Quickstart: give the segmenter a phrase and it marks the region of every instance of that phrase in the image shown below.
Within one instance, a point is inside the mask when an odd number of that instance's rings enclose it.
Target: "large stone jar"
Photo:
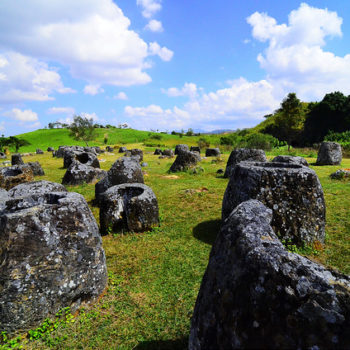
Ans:
[[[232,173],[224,196],[222,208],[222,215],[223,219],[227,218],[235,207],[242,202],[251,199],[258,199],[273,211],[272,225],[276,233],[281,239],[290,241],[298,245],[302,245],[316,241],[323,242],[325,237],[325,204],[323,192],[320,182],[315,172],[311,169],[307,167],[295,164],[265,162],[241,162],[235,166]]]

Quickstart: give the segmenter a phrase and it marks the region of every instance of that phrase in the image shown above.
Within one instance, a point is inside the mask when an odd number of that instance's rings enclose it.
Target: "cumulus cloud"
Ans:
[[[54,68],[50,67],[45,63],[38,60],[18,53],[10,52],[4,54],[0,54],[0,102],[7,103],[12,103],[31,100],[34,101],[45,101],[54,99],[50,95],[56,92],[61,94],[74,92],[74,90],[69,88],[64,87],[60,76]]]
[[[31,110],[21,110],[17,108],[14,108],[11,110],[3,113],[3,115],[13,120],[15,120],[23,122],[34,122],[38,121],[38,117],[37,113],[36,113]]]
[[[154,14],[160,11],[162,7],[161,4],[161,0],[137,0],[137,5],[141,7],[142,9],[142,15],[146,18],[150,18],[154,16]]]
[[[350,76],[350,54],[340,57],[331,52],[324,50],[327,38],[342,37],[341,26],[343,21],[336,13],[325,9],[319,9],[302,3],[298,9],[291,12],[288,18],[288,24],[277,24],[276,20],[264,13],[255,13],[248,17],[247,21],[252,27],[252,36],[259,41],[268,43],[267,49],[258,55],[257,59],[261,67],[266,71],[268,80],[275,86],[285,92],[294,91],[303,99],[308,100],[321,99],[326,92],[339,90],[350,94],[350,87],[348,83]]]
[[[72,107],[52,107],[47,110],[48,115],[49,114],[57,114],[74,115],[75,113],[75,109]]]
[[[118,94],[113,97],[113,99],[122,100],[127,100],[128,98],[125,92],[119,92]]]
[[[81,116],[88,119],[91,119],[96,122],[97,120],[98,122],[99,118],[95,112],[91,113],[88,113],[85,112],[81,113]]]
[[[274,96],[275,91],[272,85],[265,80],[257,82],[250,82],[243,78],[241,78],[231,82],[229,87],[208,93],[193,94],[191,99],[181,108],[177,107],[170,109],[164,109],[157,105],[152,105],[145,107],[136,107],[126,106],[124,110],[125,114],[132,120],[132,125],[136,127],[143,128],[147,125],[151,125],[160,129],[166,129],[197,128],[199,127],[204,130],[210,130],[221,127],[222,123],[232,123],[232,128],[243,127],[249,124],[253,125],[265,115],[278,107],[279,101]],[[167,93],[174,96],[181,96],[186,91],[198,92],[198,88],[194,89],[195,85],[185,84],[183,88],[179,89],[173,88],[167,90]]]
[[[146,58],[150,55],[148,44],[134,31],[130,29],[130,21],[112,0],[77,0],[73,2],[66,0],[59,0],[50,1],[40,0],[32,1],[29,7],[26,0],[5,0],[0,2],[0,41],[5,50],[19,52],[24,55],[41,58],[47,61],[57,62],[68,68],[73,77],[85,80],[91,85],[105,85],[128,86],[138,84],[145,84],[151,81],[150,76],[143,70],[147,68]],[[142,1],[141,4],[148,13],[155,13],[158,4],[153,1]],[[163,60],[167,53],[166,48],[162,48],[159,55]],[[25,8],[25,11],[18,11],[19,8]]]
[[[162,89],[162,92],[166,94],[171,97],[187,96],[191,98],[193,98],[197,96],[197,88],[196,84],[192,83],[185,83],[183,87],[180,89],[173,87],[166,89]]]
[[[96,95],[104,92],[104,89],[99,86],[101,85],[86,85],[84,88],[83,92],[86,94],[92,95]]]
[[[160,46],[157,42],[153,42],[149,44],[149,54],[152,55],[157,55],[164,61],[169,61],[172,59],[173,55],[173,51],[170,50],[165,47],[160,47]]]
[[[148,24],[145,27],[145,29],[153,32],[162,32],[163,30],[162,22],[157,20],[153,20],[155,19],[151,20],[150,20]]]

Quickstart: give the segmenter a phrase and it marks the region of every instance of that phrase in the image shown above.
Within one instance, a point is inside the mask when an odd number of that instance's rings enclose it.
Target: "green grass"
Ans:
[[[159,159],[151,153],[147,153],[147,148],[143,159],[150,165],[144,169],[146,184],[152,188],[158,199],[162,224],[151,232],[136,234],[111,235],[103,237],[103,245],[106,253],[109,278],[108,290],[101,300],[89,309],[81,310],[72,323],[65,323],[44,337],[31,341],[22,334],[23,339],[20,343],[27,349],[47,349],[51,343],[51,348],[64,349],[183,349],[187,348],[190,320],[198,291],[208,260],[210,250],[220,226],[222,198],[229,180],[216,176],[217,169],[225,166],[229,154],[224,154],[221,162],[214,163],[210,157],[202,161],[204,173],[193,175],[187,172],[172,174],[166,173],[173,161],[169,159]],[[325,247],[310,257],[348,274],[350,270],[349,258],[350,254],[350,181],[330,180],[329,175],[339,168],[350,168],[350,159],[344,159],[341,166],[312,167],[317,173],[324,189],[327,208],[327,241]],[[25,161],[40,161],[47,175],[37,178],[60,182],[65,171],[62,167],[63,160],[54,158],[46,152],[46,154],[24,157]],[[71,186],[67,189],[83,194],[89,203],[98,222],[98,208],[91,206],[94,195],[94,184],[78,186]],[[101,167],[107,170],[120,155],[101,155]],[[314,163],[316,158],[308,158],[309,163]],[[270,157],[275,155],[271,152]]]
[[[175,147],[176,144],[183,143],[187,144],[191,146],[197,145],[199,138],[204,137],[209,141],[212,147],[219,145],[220,137],[217,135],[193,136],[186,136],[180,137],[177,135],[158,133],[146,131],[142,131],[131,129],[121,129],[115,128],[107,129],[103,129],[96,128],[96,138],[89,142],[89,146],[96,146],[105,147],[104,140],[105,138],[109,139],[107,145],[118,146],[129,144],[139,144],[143,146],[158,147],[166,148],[167,147]],[[45,151],[49,147],[56,149],[61,145],[74,145],[87,146],[83,141],[77,141],[70,137],[68,129],[40,129],[35,131],[18,135],[16,137],[27,140],[31,144],[20,148],[19,152],[23,153],[30,152],[35,152],[36,149],[39,148]]]

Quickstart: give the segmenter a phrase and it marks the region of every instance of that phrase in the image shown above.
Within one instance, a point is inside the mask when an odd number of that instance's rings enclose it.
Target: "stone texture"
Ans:
[[[241,204],[233,211],[224,224],[213,246],[197,299],[192,320],[189,341],[189,350],[248,349],[350,349],[350,278],[324,267],[301,256],[287,251],[278,239],[271,226],[272,212],[255,199]]]
[[[33,195],[44,195],[45,193],[60,192],[67,192],[66,188],[63,185],[48,181],[43,180],[39,181],[36,181],[20,184],[14,187],[8,191],[8,196],[13,198],[22,197],[28,196],[28,194]]]
[[[0,212],[5,208],[6,204],[5,204],[6,202],[10,197],[8,193],[5,189],[1,188],[0,189]]]
[[[208,157],[215,157],[220,156],[221,153],[220,152],[219,148],[207,148],[206,151],[205,156]]]
[[[26,182],[30,182],[34,180],[34,175],[32,170],[30,166],[26,164],[22,165],[17,165],[9,167],[1,168],[0,169],[0,187],[1,187],[7,190],[11,189],[11,188],[16,186],[19,184]]]
[[[36,149],[36,154],[44,154],[43,150],[40,149]]]
[[[106,171],[83,164],[79,162],[73,162],[69,167],[66,172],[62,180],[62,184],[67,185],[79,185],[85,183],[91,183],[106,177],[107,173]]]
[[[111,153],[115,150],[111,147],[109,146],[106,146],[106,151]]]
[[[169,170],[171,172],[185,171],[186,170],[190,168],[195,167],[201,159],[199,155],[198,157],[198,153],[187,151],[180,151],[177,156],[174,162],[171,166]]]
[[[107,272],[104,252],[97,224],[83,196],[77,193],[63,192],[54,192],[41,195],[28,195],[27,197],[15,198],[6,202],[6,208],[0,214],[0,331],[9,331],[22,330],[38,326],[47,317],[51,317],[62,308],[70,305],[72,313],[80,306],[97,298],[104,291],[107,281]]]
[[[342,152],[341,145],[335,142],[322,142],[322,143],[318,152],[318,155],[316,164],[319,165],[340,165],[340,164],[342,160]]]
[[[21,154],[12,154],[11,159],[11,163],[13,166],[16,165],[23,165],[24,163],[23,159],[22,158]]]
[[[158,148],[156,148],[154,152],[154,155],[162,155],[162,150]]]
[[[67,150],[64,154],[64,163],[63,168],[67,168],[74,162],[78,162],[82,164],[96,168],[100,168],[100,164],[98,159],[96,153],[84,151],[74,151]]]
[[[118,152],[120,153],[124,153],[127,152],[127,148],[125,147],[120,147]]]
[[[25,164],[29,165],[33,172],[33,175],[36,176],[41,176],[45,175],[45,173],[40,164],[37,160],[36,162],[29,162]]]
[[[267,159],[264,151],[260,149],[240,148],[236,148],[238,149],[233,150],[230,155],[228,160],[227,163],[224,176],[226,178],[230,177],[233,170],[236,164],[240,163],[242,161],[265,162],[267,161]]]
[[[187,152],[189,151],[189,146],[186,144],[179,144],[175,146],[175,155],[177,155],[184,151],[188,151]]]
[[[296,164],[304,166],[309,166],[308,162],[302,157],[297,156],[279,155],[272,159],[272,162],[286,163],[291,164]]]
[[[0,159],[6,159],[7,157],[5,153],[4,152],[0,152]]]
[[[162,155],[166,156],[167,157],[173,157],[174,155],[174,151],[171,149],[166,149],[162,151]]]
[[[110,227],[114,233],[115,232],[130,231],[139,232],[147,231],[159,225],[159,213],[157,200],[153,191],[146,185],[138,183],[133,183],[129,184],[124,184],[111,187],[100,196],[100,218],[101,234],[107,234]]]
[[[200,153],[201,152],[200,147],[196,146],[191,146],[190,151],[192,152],[196,152]]]
[[[140,149],[132,149],[127,151],[126,150],[125,156],[130,157],[137,157],[140,163],[141,162],[143,161],[143,151]]]
[[[316,173],[310,168],[295,164],[262,162],[241,162],[235,166],[226,190],[223,201],[222,210],[222,216],[225,220],[237,205],[249,199],[257,199],[273,210],[273,215],[272,226],[281,239],[286,240],[290,240],[298,246],[316,241],[324,242],[325,233],[325,204],[322,187]]]
[[[48,147],[47,150],[47,152],[51,152],[55,151],[53,147]]]
[[[139,162],[136,158],[132,157],[121,157],[112,165],[111,169],[107,172],[107,176],[95,185],[95,198],[98,200],[101,193],[105,192],[109,188],[113,186],[122,184],[127,183],[144,183],[142,169]]]

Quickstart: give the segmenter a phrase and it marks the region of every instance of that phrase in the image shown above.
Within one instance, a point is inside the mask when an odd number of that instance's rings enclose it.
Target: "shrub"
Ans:
[[[198,141],[197,143],[200,148],[203,149],[201,148],[206,148],[210,147],[210,141],[206,139],[203,137],[201,137]]]

